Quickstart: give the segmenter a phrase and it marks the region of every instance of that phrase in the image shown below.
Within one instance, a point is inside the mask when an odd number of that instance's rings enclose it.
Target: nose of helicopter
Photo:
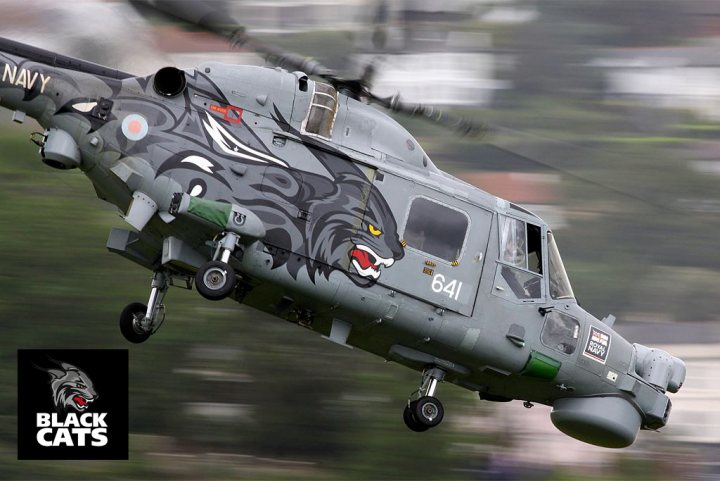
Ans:
[[[686,376],[686,366],[682,360],[661,349],[648,347],[640,344],[629,345],[622,351],[628,356],[624,364],[628,368],[621,374],[612,371],[612,377],[608,377],[619,390],[615,395],[602,394],[584,397],[571,397],[558,399],[554,402],[551,417],[553,424],[561,431],[579,440],[603,447],[620,448],[632,445],[640,429],[657,430],[668,424],[672,404],[666,393],[677,393],[683,384]],[[615,337],[615,342],[619,343],[621,338]]]

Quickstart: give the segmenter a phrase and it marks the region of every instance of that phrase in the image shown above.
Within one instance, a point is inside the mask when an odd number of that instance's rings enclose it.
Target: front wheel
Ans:
[[[413,410],[413,414],[416,420],[421,424],[428,427],[433,427],[439,425],[444,416],[444,409],[441,402],[437,398],[429,396],[424,396],[417,400]]]
[[[125,339],[132,343],[138,344],[144,342],[150,337],[151,333],[142,329],[140,323],[146,314],[147,306],[141,303],[137,302],[136,303],[132,303],[125,307],[120,316],[119,323],[120,330]]]
[[[427,426],[418,422],[413,413],[416,405],[416,400],[405,406],[403,413],[403,420],[407,427],[411,430],[415,432],[423,432],[428,430],[430,426]]]
[[[229,265],[220,261],[212,261],[203,265],[198,271],[195,277],[195,285],[198,292],[207,299],[212,300],[221,300],[229,296],[232,292],[236,283],[236,275],[234,269]]]

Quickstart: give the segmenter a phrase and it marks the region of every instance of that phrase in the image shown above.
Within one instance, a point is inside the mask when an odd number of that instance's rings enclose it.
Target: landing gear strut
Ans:
[[[438,382],[443,380],[445,375],[444,371],[438,368],[432,368],[424,371],[420,388],[412,395],[404,409],[403,415],[403,419],[408,428],[416,432],[422,432],[427,430],[440,424],[444,416],[444,409],[442,403],[434,395]]]
[[[236,274],[233,268],[228,264],[230,256],[235,249],[239,240],[239,236],[231,232],[227,232],[218,243],[216,251],[213,260],[200,267],[195,277],[195,285],[198,292],[207,299],[212,300],[221,300],[229,296],[232,292],[236,284],[237,280]]]
[[[158,330],[165,318],[165,307],[163,303],[164,298],[171,283],[170,275],[165,270],[159,270],[154,272],[151,287],[151,292],[147,306],[141,303],[132,303],[125,307],[121,314],[119,321],[120,330],[123,335],[129,342],[136,343],[141,343],[145,341]]]

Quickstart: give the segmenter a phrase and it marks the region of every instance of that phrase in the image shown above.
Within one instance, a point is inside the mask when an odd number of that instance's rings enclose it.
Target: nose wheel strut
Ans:
[[[159,270],[154,272],[151,285],[151,291],[147,305],[137,302],[129,304],[122,312],[119,321],[119,326],[122,334],[129,342],[136,343],[141,343],[145,341],[158,330],[165,318],[165,306],[163,303],[164,298],[171,283],[171,278],[168,272],[164,270]]]
[[[239,240],[239,236],[229,231],[222,237],[218,243],[213,260],[200,267],[195,277],[195,285],[198,292],[207,299],[212,300],[221,300],[229,296],[233,291],[237,282],[237,278],[234,270],[228,263],[231,255],[235,249]]]
[[[403,419],[408,428],[416,432],[422,432],[427,430],[440,424],[444,416],[444,409],[442,403],[434,396],[438,383],[444,379],[445,373],[442,369],[436,368],[431,368],[423,371],[422,381],[418,390],[410,396],[403,412]]]

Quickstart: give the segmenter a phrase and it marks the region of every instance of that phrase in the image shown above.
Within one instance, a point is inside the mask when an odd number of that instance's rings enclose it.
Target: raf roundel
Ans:
[[[142,139],[147,135],[149,128],[145,118],[138,114],[130,114],[123,120],[122,127],[122,131],[125,137],[132,141],[138,141]]]

